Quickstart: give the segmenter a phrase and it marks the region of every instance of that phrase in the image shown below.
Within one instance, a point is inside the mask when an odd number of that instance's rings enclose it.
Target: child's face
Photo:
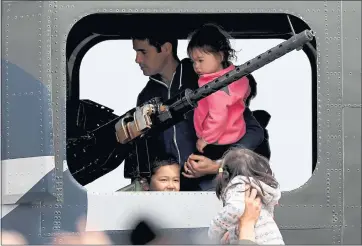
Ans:
[[[171,165],[161,166],[151,178],[150,186],[151,190],[156,191],[180,191],[180,168],[178,164],[173,164]]]
[[[202,50],[196,48],[192,51],[191,55],[191,59],[192,59],[195,72],[200,75],[204,74],[208,74],[217,72],[223,69],[222,64],[222,55],[221,53],[215,54],[211,53],[207,53]]]

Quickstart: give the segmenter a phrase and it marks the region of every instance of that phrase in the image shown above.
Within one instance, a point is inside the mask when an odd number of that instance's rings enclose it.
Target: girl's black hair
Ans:
[[[236,58],[235,54],[235,50],[231,48],[230,39],[232,38],[222,27],[211,23],[207,23],[209,24],[205,24],[200,28],[191,33],[189,37],[189,41],[187,49],[188,56],[190,57],[193,50],[196,49],[200,49],[206,53],[214,53],[223,52],[223,59],[222,64],[224,68],[229,67],[231,58]]]
[[[151,169],[151,176],[147,178],[148,183],[150,183],[151,179],[151,178],[158,170],[160,168],[164,166],[173,165],[179,165],[179,162],[171,155],[165,155],[160,158],[156,158],[152,164]]]
[[[172,156],[171,155],[167,155],[167,156],[162,157],[164,158],[157,159],[154,161],[151,169],[151,176],[155,174],[156,173],[158,169],[164,166],[172,165],[176,164],[179,165],[178,161]]]
[[[222,163],[223,172],[218,175],[216,179],[216,194],[219,200],[223,191],[231,180],[238,175],[245,176],[249,179],[249,183],[251,183],[250,177],[254,179],[260,188],[264,196],[264,191],[261,185],[260,181],[276,189],[279,185],[275,178],[273,173],[270,167],[268,159],[250,150],[246,149],[235,148],[228,151],[224,156]]]

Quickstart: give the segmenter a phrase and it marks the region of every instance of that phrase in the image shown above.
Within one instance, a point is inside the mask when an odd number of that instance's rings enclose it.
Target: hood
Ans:
[[[235,67],[232,63],[231,65],[224,69],[213,73],[200,75],[198,82],[200,87],[214,80],[219,77],[220,77],[236,68]]]
[[[174,76],[177,74],[175,73],[180,73],[179,80],[180,81],[176,81],[179,83],[179,87],[183,86],[182,85],[182,77],[184,73],[190,73],[190,66],[192,69],[191,73],[192,71],[194,73],[191,59],[187,58],[185,58],[181,60],[179,65],[177,66],[176,70],[173,75]],[[152,81],[165,85],[167,88],[167,86],[162,80],[162,78],[160,74],[156,74],[156,75],[151,76],[150,75],[149,80]]]
[[[267,111],[263,110],[256,110],[252,112],[254,117],[258,121],[261,126],[261,127],[265,129],[269,123],[271,116]]]
[[[232,184],[241,183],[250,184],[251,180],[251,186],[256,189],[257,189],[258,193],[262,199],[263,204],[268,207],[273,207],[278,204],[279,200],[281,197],[281,193],[280,189],[276,189],[268,185],[261,181],[260,182],[264,192],[264,196],[261,194],[263,194],[257,182],[252,178],[251,177],[249,182],[248,177],[242,176],[237,176],[230,182],[228,186]]]

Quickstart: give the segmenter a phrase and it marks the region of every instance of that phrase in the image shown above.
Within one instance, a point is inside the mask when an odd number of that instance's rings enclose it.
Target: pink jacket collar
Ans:
[[[214,73],[200,75],[199,80],[199,85],[202,86],[202,85],[212,81],[213,80],[229,72],[234,69],[235,69],[235,67],[232,63],[230,66],[224,69]]]

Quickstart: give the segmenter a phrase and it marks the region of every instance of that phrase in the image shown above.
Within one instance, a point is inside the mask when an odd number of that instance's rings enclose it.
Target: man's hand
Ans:
[[[246,187],[247,189],[245,192],[245,209],[243,214],[240,218],[239,223],[239,240],[248,240],[255,241],[255,233],[254,228],[257,221],[260,215],[261,209],[261,201],[260,197],[257,197],[257,190],[255,189],[250,189],[250,187]]]
[[[183,175],[188,178],[196,178],[204,176],[208,174],[216,174],[220,165],[208,158],[204,156],[200,155],[191,154],[188,159],[184,166],[184,168],[186,172],[182,172]]]
[[[207,143],[204,139],[200,138],[199,138],[196,143],[196,147],[199,152],[202,153],[203,153],[203,149],[207,146]]]

